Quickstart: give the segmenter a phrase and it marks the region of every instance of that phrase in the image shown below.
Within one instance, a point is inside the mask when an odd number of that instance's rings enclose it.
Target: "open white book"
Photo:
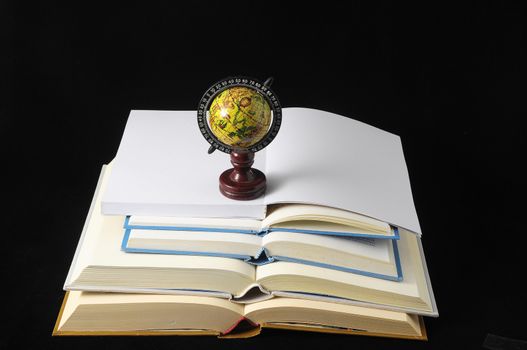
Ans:
[[[244,218],[213,218],[191,217],[162,217],[133,215],[128,217],[125,225],[127,229],[158,230],[201,231],[247,233],[262,235],[272,232],[287,232],[322,235],[384,239],[398,239],[397,229],[382,221],[362,215],[339,209],[315,205],[290,203],[270,205],[267,208],[267,214],[263,220]]]
[[[432,292],[427,273],[419,237],[405,230],[401,230],[399,243],[400,265],[404,280],[399,282],[384,280],[336,270],[285,261],[280,261],[260,266],[251,265],[239,260],[219,257],[152,254],[131,254],[120,251],[124,216],[105,216],[100,213],[101,200],[100,191],[106,186],[102,175],[65,285],[65,289],[86,291],[208,295],[246,302],[279,296],[328,301],[346,304],[362,305],[427,315],[437,315]]]
[[[230,166],[228,155],[218,152],[207,155],[208,144],[203,140],[196,122],[196,111],[131,111],[113,166],[112,173],[102,201],[102,212],[108,215],[132,215],[132,219],[146,222],[155,227],[185,225],[189,223],[160,221],[159,217],[202,218],[248,218],[263,221],[259,223],[249,223],[246,230],[284,230],[325,231],[363,235],[375,235],[380,238],[394,238],[395,233],[390,226],[402,228],[421,235],[420,228],[414,205],[400,138],[392,134],[343,116],[308,108],[284,108],[281,130],[275,140],[264,150],[256,154],[254,167],[264,171],[267,177],[267,191],[263,197],[249,201],[235,201],[222,196],[218,189],[218,176]]]

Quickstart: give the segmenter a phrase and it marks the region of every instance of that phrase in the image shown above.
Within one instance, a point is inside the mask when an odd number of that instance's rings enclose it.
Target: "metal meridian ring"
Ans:
[[[267,86],[253,78],[243,77],[233,77],[224,79],[211,86],[205,93],[201,99],[198,107],[197,114],[198,125],[202,134],[208,143],[216,149],[229,154],[234,150],[248,150],[254,153],[259,151],[269,145],[276,136],[280,128],[282,120],[282,112],[280,102],[272,90]],[[236,86],[251,88],[260,94],[265,98],[273,112],[273,120],[271,126],[265,136],[257,143],[247,148],[234,148],[221,142],[212,132],[207,122],[207,112],[212,102],[216,96],[225,90]]]

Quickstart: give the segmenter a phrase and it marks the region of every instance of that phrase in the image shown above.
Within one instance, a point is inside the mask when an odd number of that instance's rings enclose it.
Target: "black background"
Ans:
[[[525,340],[526,291],[522,285],[526,274],[525,176],[526,112],[526,20],[524,8],[502,2],[427,6],[366,2],[283,5],[260,2],[181,3],[176,1],[91,5],[0,1],[1,69],[0,115],[2,224],[2,317],[5,321],[0,338],[0,348],[184,348],[191,347],[268,348],[300,345],[313,348],[341,347],[366,348],[480,348],[487,333]],[[441,317],[425,319],[430,340],[425,342],[275,331],[267,330],[254,339],[229,341],[210,338],[156,337],[102,337],[84,338],[50,337],[63,295],[62,288],[94,189],[101,165],[113,159],[130,109],[194,110],[204,90],[216,81],[230,75],[246,75],[262,79],[275,76],[274,88],[284,107],[299,106],[322,109],[355,118],[401,136],[423,233],[423,242]]]

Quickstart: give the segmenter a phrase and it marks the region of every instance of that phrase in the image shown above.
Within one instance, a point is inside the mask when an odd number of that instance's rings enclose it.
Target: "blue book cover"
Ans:
[[[362,268],[322,262],[315,259],[306,258],[284,255],[273,255],[264,247],[260,247],[253,249],[252,254],[245,252],[221,252],[222,248],[227,242],[222,244],[216,249],[212,248],[208,251],[206,247],[200,247],[199,251],[186,249],[185,247],[176,249],[158,246],[155,248],[143,246],[137,247],[130,246],[130,237],[135,233],[145,230],[151,230],[152,234],[155,232],[162,235],[164,231],[168,234],[172,231],[178,231],[183,234],[198,235],[201,233],[212,234],[214,236],[218,234],[217,238],[221,241],[221,237],[227,235],[240,237],[240,239],[251,237],[255,237],[255,242],[264,236],[270,234],[269,231],[263,234],[256,232],[235,232],[225,231],[220,229],[214,230],[207,230],[192,228],[184,230],[184,227],[177,230],[165,228],[155,231],[150,228],[146,228],[131,227],[126,223],[123,237],[121,249],[128,253],[139,253],[185,255],[208,256],[233,258],[242,260],[250,264],[257,265],[262,265],[272,263],[276,261],[284,261],[327,268],[361,275],[376,278],[395,281],[402,281],[403,277],[397,242],[397,240],[378,240],[383,244],[388,245],[392,258],[390,259],[393,264],[393,269],[388,273],[382,273],[376,272],[374,268],[364,267],[365,263]],[[351,240],[354,242],[362,242],[365,246],[375,244],[376,240],[371,238],[334,236],[335,237],[326,237],[321,239],[342,240],[342,244],[346,244]],[[146,235],[148,235],[148,231],[143,231]],[[327,260],[328,254],[324,254]],[[371,267],[375,266],[372,262]]]

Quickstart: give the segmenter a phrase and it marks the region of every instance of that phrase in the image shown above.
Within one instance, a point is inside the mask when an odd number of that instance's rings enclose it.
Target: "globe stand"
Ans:
[[[231,199],[238,200],[250,200],[255,199],[263,195],[266,189],[266,178],[263,172],[257,169],[251,168],[254,162],[254,153],[247,151],[233,151],[230,155],[233,168],[226,170],[220,175],[219,184],[220,192],[225,196]]]

